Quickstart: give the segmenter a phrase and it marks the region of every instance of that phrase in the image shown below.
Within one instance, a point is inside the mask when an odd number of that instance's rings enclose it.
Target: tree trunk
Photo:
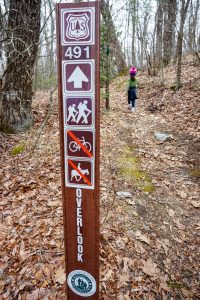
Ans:
[[[122,47],[118,39],[114,23],[113,22],[111,14],[109,9],[105,0],[101,0],[101,11],[103,19],[108,18],[109,20],[109,24],[110,28],[107,29],[111,32],[110,37],[110,47],[113,55],[116,59],[117,69],[118,67],[118,72],[120,72],[124,71],[127,67],[124,54],[122,51]]]
[[[182,0],[181,15],[180,24],[179,33],[178,31],[177,49],[177,83],[176,88],[179,89],[180,89],[181,85],[181,70],[182,56],[183,34],[184,26],[186,18],[189,5],[189,4],[191,0],[186,0],[186,2],[185,4],[185,0]]]
[[[40,29],[40,16],[41,0],[11,0],[10,2],[8,23],[9,33],[9,38],[7,44],[7,65],[2,78],[2,87],[0,93],[0,129],[6,132],[13,133],[23,131],[30,128],[33,123],[31,105],[32,107],[32,99],[33,93],[32,89],[34,66],[36,60]]]
[[[188,22],[188,34],[187,45],[187,49],[190,53],[192,51],[193,45],[193,32],[194,20],[193,7],[193,3],[192,0],[190,6],[188,10],[189,15]]]
[[[130,19],[130,3],[128,2],[126,2],[126,23],[124,33],[125,31],[124,43],[124,47],[123,51],[126,57],[126,62],[127,60],[128,64],[131,64],[131,62],[129,50],[129,41],[128,37],[129,35]]]
[[[156,30],[156,64],[158,68],[161,64],[162,60],[162,49],[163,31],[163,13],[162,0],[158,0],[157,3],[158,8],[157,6]]]
[[[3,11],[3,6],[0,5],[0,88],[1,90],[1,85],[2,79],[1,81],[2,76],[5,66],[5,60],[4,56],[5,48],[4,50],[5,43],[7,39],[7,33],[6,31],[8,18],[7,17],[8,9],[7,5],[8,5],[7,1],[4,0],[4,9]]]
[[[52,2],[49,0],[48,0],[49,8],[51,15],[51,27],[50,31],[51,35],[50,42],[50,77],[52,78],[55,74],[55,65],[54,48],[54,38],[55,26],[54,15],[52,14],[53,8]]]
[[[176,19],[177,4],[177,0],[167,0],[165,3],[165,7],[164,24],[163,43],[163,62],[164,66],[167,66],[169,63],[172,56],[173,51],[174,47],[173,43],[174,39],[174,34]]]
[[[196,3],[196,4],[193,20],[192,36],[192,48],[194,52],[197,52],[198,51],[197,46],[197,31],[196,33],[197,29],[198,19],[198,15],[200,4],[200,0],[197,0]]]
[[[106,75],[105,89],[106,97],[106,109],[109,110],[110,108],[110,63],[109,50],[110,52],[109,48],[109,44],[107,44],[106,57],[105,67]]]
[[[131,0],[130,3],[131,12],[132,24],[132,65],[136,65],[136,9],[137,5],[136,0]]]
[[[4,17],[1,6],[0,7],[0,90],[1,88],[1,74],[3,70],[3,54],[2,56],[3,50],[3,46],[5,37],[4,26],[4,21],[3,23]]]
[[[122,50],[122,47],[118,39],[114,23],[113,23],[111,14],[108,6],[105,0],[101,0],[101,10],[102,18],[105,19],[109,19],[110,28],[108,30],[112,33],[110,37],[110,47],[113,55],[116,59],[117,69],[118,67],[118,72],[120,72],[124,71],[127,67],[125,59],[125,56]],[[83,1],[82,0],[74,0],[74,3],[78,3]]]
[[[110,42],[112,33],[111,28],[111,17],[109,7],[109,0],[107,0],[104,7],[102,11],[104,25],[106,30],[105,31],[105,37],[104,35],[105,41],[106,50],[105,63],[105,78],[106,76],[105,85],[106,103],[106,109],[109,110],[110,108]]]

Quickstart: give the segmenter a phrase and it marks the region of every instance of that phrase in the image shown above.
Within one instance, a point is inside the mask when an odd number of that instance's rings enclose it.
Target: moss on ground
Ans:
[[[154,191],[155,190],[155,186],[153,184],[152,179],[148,173],[142,170],[141,169],[139,165],[139,159],[137,156],[133,155],[133,149],[127,148],[125,148],[123,152],[123,156],[119,159],[119,163],[120,167],[119,168],[119,172],[126,180],[133,181],[136,186],[146,193],[150,193]]]
[[[185,287],[182,283],[174,282],[168,282],[167,284],[169,288],[176,289],[180,289]]]
[[[195,168],[191,170],[190,171],[190,175],[195,178],[198,179],[200,178],[200,167],[196,168]]]
[[[25,147],[25,143],[22,143],[14,147],[13,148],[11,151],[11,155],[15,156],[16,155],[20,154],[24,151]]]

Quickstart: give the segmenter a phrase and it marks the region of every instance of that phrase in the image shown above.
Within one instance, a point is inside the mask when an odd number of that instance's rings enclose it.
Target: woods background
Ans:
[[[199,232],[200,228],[199,215],[200,203],[199,199],[200,167],[200,113],[199,109],[200,87],[200,0],[101,0],[101,105],[100,224],[100,300],[199,300]],[[55,18],[55,1],[47,0],[0,0],[0,183],[0,300],[66,300],[66,283],[64,247],[59,135],[58,114]],[[132,64],[138,68],[138,98],[134,113],[127,108],[127,86],[129,75],[129,68]]]
[[[181,72],[182,54],[192,53],[194,60],[200,61],[199,51],[200,47],[200,19],[199,0],[162,0],[152,1],[123,0],[117,1],[101,0],[101,81],[105,88],[106,108],[109,109],[109,85],[111,78],[126,71],[128,66],[133,65],[139,68],[148,68],[148,74],[152,76],[158,76],[157,80],[164,84],[165,68],[172,60],[176,69],[176,77],[175,89],[179,89],[181,85]],[[1,0],[0,15],[0,120],[0,129],[9,132],[19,132],[31,127],[33,123],[31,109],[33,92],[37,89],[51,89],[56,83],[55,9],[55,1],[48,0],[42,1],[35,1]]]

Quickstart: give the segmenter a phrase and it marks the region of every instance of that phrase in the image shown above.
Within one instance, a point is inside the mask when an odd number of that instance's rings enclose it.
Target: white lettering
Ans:
[[[83,227],[82,218],[77,218],[77,226],[79,227]]]
[[[77,212],[77,258],[78,262],[83,262],[83,255],[84,249],[83,245],[84,243],[82,231],[83,224],[82,207],[82,190],[80,189],[76,189],[76,194]]]
[[[81,202],[82,200],[82,190],[80,189],[76,189],[76,196],[77,198],[81,198]]]
[[[77,227],[77,234],[78,236],[82,236],[81,229],[80,227]]]
[[[79,245],[82,245],[83,243],[83,237],[82,236],[78,236],[77,240]]]
[[[78,262],[83,262],[83,254],[79,254],[78,252],[77,258]]]
[[[77,208],[77,217],[83,218],[82,217],[82,209],[81,208]]]
[[[83,199],[76,198],[77,206],[79,208],[81,208],[82,200]]]
[[[78,253],[82,254],[83,252],[83,246],[82,245],[78,245]]]
[[[75,59],[79,59],[83,54],[85,59],[86,58],[89,59],[90,55],[90,49],[88,45],[87,47],[83,49],[79,46],[71,47],[72,46],[68,47],[65,53],[65,57],[71,60],[72,59],[77,58]]]

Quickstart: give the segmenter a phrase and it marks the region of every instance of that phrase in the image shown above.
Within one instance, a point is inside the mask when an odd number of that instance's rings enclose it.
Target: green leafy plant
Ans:
[[[16,155],[20,154],[24,151],[25,147],[25,143],[24,142],[14,147],[11,151],[11,155],[15,156]]]

